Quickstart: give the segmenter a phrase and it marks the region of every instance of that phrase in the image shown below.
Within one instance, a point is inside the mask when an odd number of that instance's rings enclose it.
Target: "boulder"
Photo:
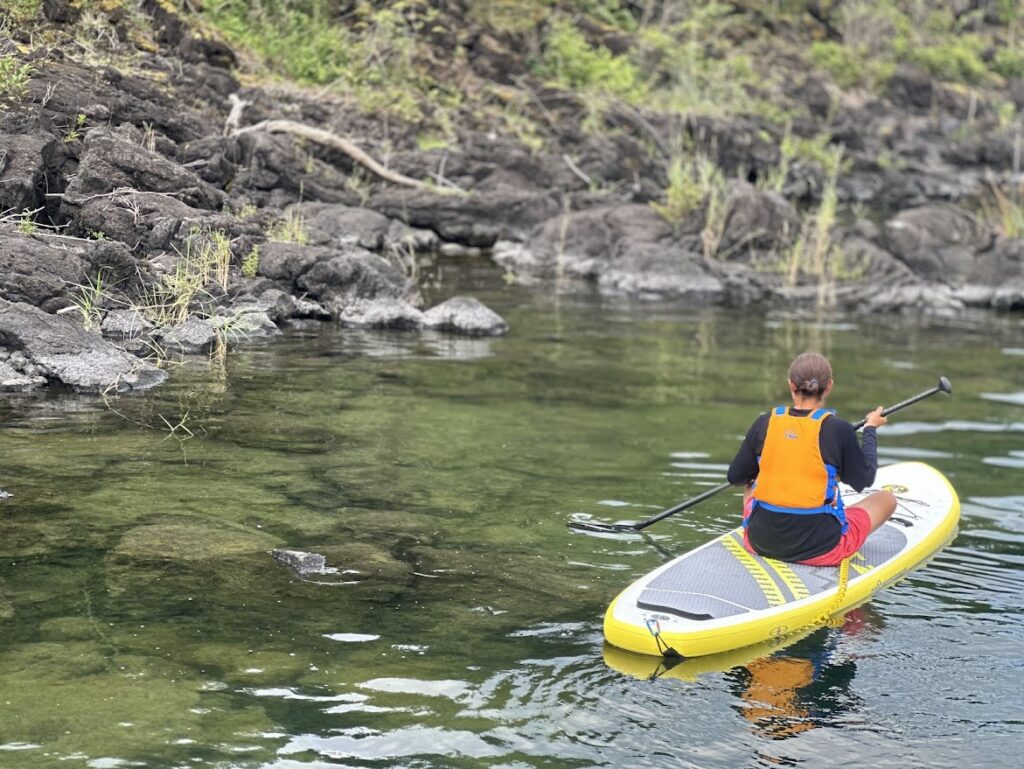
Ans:
[[[509,327],[504,319],[474,297],[456,296],[422,313],[422,323],[424,327],[471,336],[500,336],[506,334]]]
[[[79,391],[96,392],[112,389],[118,392],[134,389],[145,389],[162,383],[166,378],[166,373],[87,331],[68,317],[49,315],[35,307],[24,303],[15,303],[0,299],[0,347],[19,352],[34,365],[41,375],[64,383]]]
[[[373,195],[368,203],[370,207],[413,227],[433,230],[444,240],[473,246],[490,247],[500,239],[524,239],[531,228],[557,214],[560,207],[557,197],[549,192],[508,185],[497,185],[493,188],[466,195],[446,195],[431,191],[392,187]]]
[[[928,282],[941,282],[953,286],[961,285],[975,268],[976,256],[980,251],[989,247],[993,239],[993,233],[960,207],[947,205],[932,205],[902,211],[884,224],[884,243],[887,249],[911,268],[916,276]]]
[[[721,291],[721,283],[704,263],[701,253],[700,222],[697,216],[675,228],[648,206],[640,203],[598,207],[553,218],[535,229],[525,243],[501,241],[494,248],[493,257],[496,262],[519,277],[557,279],[564,277],[589,280],[606,292],[670,296],[697,295],[715,295]]]
[[[313,160],[311,168],[309,152],[297,146],[295,140],[287,135],[253,132],[226,139],[221,153],[237,164],[236,174],[230,180],[233,194],[245,192],[262,204],[282,206],[301,200],[326,202],[357,206],[361,203],[360,196],[351,188],[349,175],[340,169],[318,160]]]
[[[897,106],[921,111],[929,109],[932,105],[934,97],[933,79],[928,72],[920,68],[909,65],[901,65],[890,78],[887,85],[887,96]]]
[[[67,304],[67,298],[77,284],[84,281],[87,265],[80,250],[54,247],[41,238],[33,237],[16,232],[2,232],[0,236],[0,297],[10,302],[23,302],[36,306],[45,305],[55,301],[62,306]]]
[[[353,245],[379,252],[384,246],[385,240],[392,222],[387,216],[368,209],[335,204],[302,204],[302,212],[311,245]]]
[[[170,352],[177,352],[183,354],[200,354],[209,352],[215,346],[218,336],[218,330],[211,318],[204,318],[194,315],[187,318],[183,323],[169,328],[160,334],[161,344]]]
[[[342,295],[331,298],[328,302],[328,308],[341,324],[349,327],[400,330],[414,330],[423,326],[423,312],[405,301],[390,297],[385,297],[374,299],[348,298]]]
[[[100,329],[103,336],[110,339],[121,340],[143,336],[154,329],[154,325],[134,308],[125,310],[114,310],[107,312],[101,324]]]
[[[758,251],[779,252],[794,240],[800,230],[800,218],[794,207],[778,193],[762,190],[744,182],[734,182],[730,184],[726,205],[726,213],[716,253],[719,259],[742,259]]]
[[[65,205],[69,214],[87,201],[120,189],[162,193],[190,207],[208,210],[219,210],[227,199],[224,194],[178,163],[127,138],[121,133],[106,129],[93,129],[87,133],[77,174],[65,193]]]
[[[22,392],[46,385],[46,380],[43,376],[25,374],[6,362],[0,360],[0,392]],[[0,489],[0,499],[4,499],[8,494]]]
[[[355,247],[345,249],[321,249],[303,254],[291,252],[290,267],[282,267],[278,251],[274,253],[274,260],[268,268],[279,274],[292,274],[295,287],[332,309],[334,305],[346,304],[359,300],[367,301],[389,299],[418,304],[419,298],[414,284],[391,263],[382,257]],[[261,254],[261,270],[263,258]]]
[[[0,133],[0,212],[31,210],[46,205],[44,194],[47,190],[60,188],[56,182],[57,172],[67,155],[64,145],[49,133],[39,131],[34,133],[7,135]]]

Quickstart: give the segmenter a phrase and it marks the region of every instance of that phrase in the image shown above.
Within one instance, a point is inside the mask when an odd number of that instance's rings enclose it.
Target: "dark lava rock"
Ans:
[[[413,227],[431,229],[444,240],[473,246],[490,247],[500,239],[523,239],[531,228],[556,214],[561,206],[553,194],[536,190],[502,185],[495,188],[466,195],[443,195],[436,192],[393,187],[387,189],[371,197],[370,207],[391,217],[405,222]]]
[[[778,193],[762,190],[744,182],[733,182],[730,187],[726,203],[726,214],[716,254],[719,259],[735,259],[760,251],[779,251],[794,240],[800,228],[800,217],[792,205]]]
[[[35,389],[46,384],[46,378],[36,375],[30,375],[18,370],[13,366],[4,361],[0,361],[0,392],[22,392]],[[4,499],[5,493],[0,490],[0,499]]]
[[[49,315],[35,307],[24,303],[13,303],[0,298],[0,346],[23,354],[41,375],[60,381],[80,391],[97,392],[112,389],[119,392],[131,389],[145,389],[162,383],[166,378],[166,373],[140,360],[118,347],[87,331],[67,317]]]
[[[118,190],[133,190],[163,193],[190,207],[209,210],[220,210],[227,196],[200,178],[190,170],[156,152],[152,151],[116,132],[105,129],[93,129],[86,136],[84,152],[79,164],[78,173],[65,192],[65,205],[75,207],[99,196]]]
[[[920,207],[900,212],[884,225],[884,239],[887,249],[910,267],[918,277],[930,282],[941,282],[950,285],[961,285],[974,268],[976,255],[992,243],[992,233],[964,210],[955,206],[942,205]]]
[[[910,65],[900,65],[888,81],[887,94],[894,104],[901,107],[919,110],[926,110],[931,107],[934,99],[933,79],[927,71]]]
[[[328,301],[327,306],[341,324],[349,327],[400,330],[414,330],[423,326],[423,314],[419,309],[400,299],[386,297],[375,299],[349,298],[337,296]]]
[[[594,208],[550,219],[534,230],[525,244],[503,241],[495,246],[493,258],[497,263],[521,277],[556,278],[564,277],[589,280],[608,292],[671,296],[720,294],[722,287],[720,281],[703,263],[698,219],[685,223],[678,231],[647,205],[627,204]]]
[[[56,172],[62,165],[67,153],[63,144],[50,134],[42,131],[28,134],[0,135],[0,212],[32,210],[46,205],[45,192],[59,189]]]
[[[458,296],[449,299],[423,313],[422,320],[425,327],[433,329],[452,332],[469,336],[498,336],[506,334],[509,327],[504,319],[477,299],[472,297]]]
[[[153,330],[153,324],[134,309],[120,310],[112,310],[106,313],[101,324],[101,331],[104,337],[119,340],[129,339],[141,336]]]
[[[0,298],[13,302],[24,302],[37,306],[44,306],[50,302],[67,296],[77,284],[83,281],[88,263],[83,259],[79,250],[55,247],[40,239],[15,232],[2,232],[0,236]]]

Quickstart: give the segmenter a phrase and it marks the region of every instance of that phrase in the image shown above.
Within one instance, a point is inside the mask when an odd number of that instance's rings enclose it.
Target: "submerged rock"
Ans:
[[[456,296],[426,311],[422,316],[422,324],[428,328],[473,336],[499,336],[507,333],[509,326],[503,318],[474,297]]]
[[[336,574],[338,570],[327,566],[325,556],[321,554],[295,550],[275,549],[269,552],[276,560],[287,566],[299,576]]]
[[[95,334],[89,332],[67,317],[48,315],[37,308],[24,303],[13,303],[0,298],[0,347],[20,352],[34,367],[37,375],[60,381],[80,391],[97,392],[112,389],[119,392],[134,389],[146,389],[161,383],[167,378],[165,372],[139,359]]]

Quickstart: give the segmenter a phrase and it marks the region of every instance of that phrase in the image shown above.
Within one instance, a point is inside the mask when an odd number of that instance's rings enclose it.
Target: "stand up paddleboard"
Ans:
[[[716,654],[799,634],[870,599],[877,591],[897,581],[935,555],[953,538],[961,511],[956,492],[942,473],[921,462],[906,462],[879,468],[874,488],[858,493],[846,487],[841,491],[847,508],[874,490],[885,489],[897,495],[898,507],[892,519],[870,535],[862,549],[851,558],[845,586],[838,567],[814,567],[787,563],[750,554],[743,546],[740,527],[659,567],[624,590],[610,605],[604,619],[605,640],[618,648],[646,655],[692,657]]]

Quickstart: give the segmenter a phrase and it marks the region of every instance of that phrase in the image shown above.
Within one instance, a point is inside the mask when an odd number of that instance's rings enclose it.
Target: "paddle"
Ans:
[[[731,487],[733,484],[725,482],[696,496],[662,512],[653,517],[635,524],[606,524],[581,521],[569,521],[568,528],[575,530],[601,533],[638,532],[664,519],[706,500]],[[888,415],[941,392],[948,394],[952,393],[952,385],[946,377],[940,377],[938,385],[883,410],[883,417]],[[854,425],[855,430],[861,429],[866,424],[866,418]]]

